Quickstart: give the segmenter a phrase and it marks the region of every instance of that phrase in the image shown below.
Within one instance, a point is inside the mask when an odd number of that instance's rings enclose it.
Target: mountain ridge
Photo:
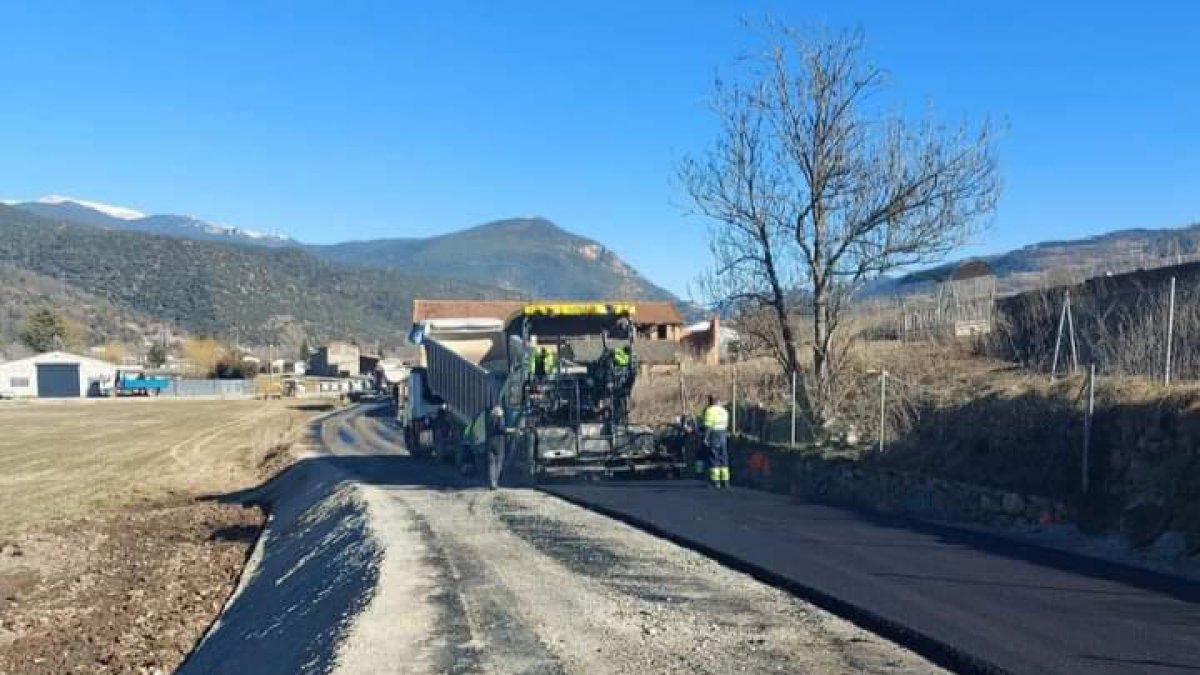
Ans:
[[[50,219],[79,223],[108,230],[128,230],[180,238],[279,248],[300,248],[328,261],[359,266],[398,270],[424,277],[447,277],[493,286],[527,297],[568,297],[581,300],[606,299],[617,297],[682,302],[673,294],[652,282],[605,245],[568,231],[543,216],[500,219],[436,236],[381,238],[326,244],[307,244],[283,235],[265,235],[253,231],[215,225],[194,217],[162,214],[147,215],[135,209],[60,196],[48,196],[38,200],[12,203],[12,207]]]
[[[402,344],[410,321],[412,301],[418,297],[485,299],[513,297],[509,292],[490,285],[407,274],[394,270],[355,267],[324,260],[298,247],[269,248],[178,238],[141,232],[103,229],[66,221],[53,221],[12,207],[0,206],[0,265],[61,282],[98,301],[181,328],[190,333],[233,338],[248,344],[297,344],[302,340],[355,339],[394,345]]]
[[[1089,278],[1123,273],[1140,269],[1152,269],[1200,259],[1200,222],[1181,226],[1164,228],[1127,228],[1075,239],[1059,239],[1037,242],[999,253],[963,258],[899,275],[880,278],[867,286],[862,294],[867,297],[903,292],[906,285],[941,277],[958,265],[971,260],[981,260],[991,266],[997,275],[997,290],[1002,294],[1012,294],[1046,287],[1077,283]]]

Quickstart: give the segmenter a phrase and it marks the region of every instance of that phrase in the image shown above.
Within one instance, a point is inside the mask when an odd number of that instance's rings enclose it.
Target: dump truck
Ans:
[[[433,454],[463,462],[462,435],[497,404],[504,410],[509,428],[509,463],[506,471],[534,481],[551,477],[588,475],[597,476],[649,473],[675,475],[685,466],[682,456],[661,439],[652,428],[629,423],[629,400],[637,374],[635,304],[529,303],[506,320],[471,318],[432,320],[415,325],[409,339],[422,347],[422,365],[410,374],[407,410],[403,422],[410,445],[419,454]]]

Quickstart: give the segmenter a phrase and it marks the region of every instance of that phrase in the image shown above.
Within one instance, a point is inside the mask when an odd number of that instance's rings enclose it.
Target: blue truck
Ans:
[[[139,370],[126,369],[117,371],[115,381],[115,396],[148,396],[155,397],[161,395],[171,384],[170,378],[158,376],[148,376]]]

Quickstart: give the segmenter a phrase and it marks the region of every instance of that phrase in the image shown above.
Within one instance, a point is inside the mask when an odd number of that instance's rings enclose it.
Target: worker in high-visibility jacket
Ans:
[[[719,488],[729,488],[730,474],[728,452],[728,434],[729,412],[718,400],[710,396],[702,417],[702,425],[704,433],[705,444],[709,452],[709,479],[711,486]]]

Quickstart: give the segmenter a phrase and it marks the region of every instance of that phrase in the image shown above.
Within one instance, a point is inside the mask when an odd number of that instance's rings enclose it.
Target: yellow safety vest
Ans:
[[[706,429],[724,431],[728,430],[729,416],[728,411],[723,407],[719,405],[713,405],[706,408],[703,414],[703,425]]]
[[[614,352],[613,359],[614,365],[621,367],[628,367],[630,364],[630,353],[624,348],[619,348]]]

